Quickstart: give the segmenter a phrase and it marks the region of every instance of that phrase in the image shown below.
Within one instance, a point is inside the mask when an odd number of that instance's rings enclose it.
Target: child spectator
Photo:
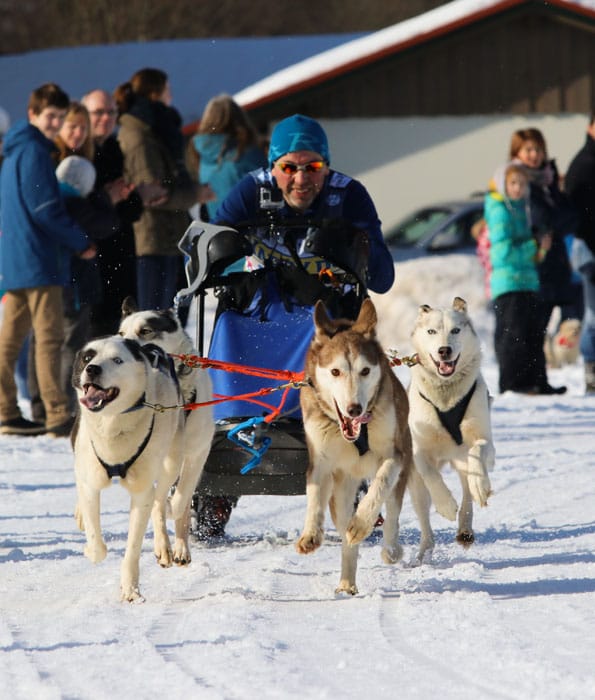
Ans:
[[[499,369],[499,392],[511,391],[528,394],[549,394],[564,393],[566,387],[554,388],[548,384],[546,374],[546,363],[543,349],[544,331],[538,312],[539,279],[537,269],[537,260],[546,254],[551,238],[544,236],[539,250],[531,229],[529,215],[528,190],[528,176],[524,166],[510,162],[506,167],[497,171],[494,177],[495,189],[486,195],[484,212],[490,243],[490,259],[492,267],[490,287],[495,313],[495,351]]]

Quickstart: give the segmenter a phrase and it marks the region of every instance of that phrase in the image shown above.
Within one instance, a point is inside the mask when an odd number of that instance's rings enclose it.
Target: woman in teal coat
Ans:
[[[528,202],[528,176],[523,166],[515,163],[510,163],[495,174],[493,183],[494,187],[485,197],[484,216],[488,225],[492,271],[490,285],[496,319],[495,334],[495,351],[499,367],[499,392],[512,391],[529,394],[552,394],[565,392],[564,386],[558,389],[550,386],[547,380],[545,358],[543,349],[544,335],[539,321],[538,306],[539,279],[537,269],[538,259],[544,256],[549,242],[546,238],[539,249],[531,230]]]

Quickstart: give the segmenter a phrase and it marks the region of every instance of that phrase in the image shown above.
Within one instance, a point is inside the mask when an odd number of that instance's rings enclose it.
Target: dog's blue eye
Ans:
[[[452,335],[453,334],[459,334],[460,332],[460,328],[456,327],[451,330]]]
[[[123,362],[123,360],[119,357],[114,357],[113,360],[115,364],[122,364]]]

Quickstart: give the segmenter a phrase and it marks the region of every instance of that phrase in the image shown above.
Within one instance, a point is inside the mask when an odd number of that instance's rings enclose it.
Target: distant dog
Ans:
[[[488,474],[495,462],[495,452],[492,440],[488,389],[480,371],[481,354],[479,341],[467,312],[466,301],[456,296],[451,308],[432,308],[426,305],[421,306],[411,338],[419,363],[411,368],[411,381],[408,393],[410,405],[409,422],[413,443],[415,470],[410,481],[410,494],[421,525],[420,562],[427,551],[433,549],[434,541],[429,519],[430,497],[439,513],[449,520],[456,520],[457,502],[443,480],[440,470],[447,461],[457,470],[463,494],[458,516],[457,541],[467,548],[474,540],[472,525],[474,501],[484,507],[491,493],[491,486]]]
[[[190,509],[193,494],[202,474],[203,468],[210,450],[215,427],[210,405],[187,412],[185,421],[184,436],[184,459],[182,471],[171,500],[171,513],[176,523],[184,524],[179,529],[176,524],[176,545],[174,549],[174,557],[181,563],[189,563],[191,559],[188,537],[190,522]],[[162,348],[166,353],[179,355],[186,354],[197,354],[192,341],[182,327],[174,309],[139,311],[132,297],[127,297],[122,304],[122,316],[119,332],[123,337],[134,339],[141,343],[153,343]],[[204,369],[193,369],[175,359],[174,364],[185,404],[209,402],[212,398],[212,386],[208,371]]]
[[[411,439],[407,423],[408,405],[406,392],[393,372],[376,336],[377,315],[372,301],[366,298],[356,321],[330,320],[322,302],[317,302],[314,312],[315,336],[307,353],[305,371],[309,384],[301,389],[301,405],[310,461],[307,474],[307,509],[303,533],[296,544],[297,552],[304,554],[311,553],[323,543],[325,510],[328,504],[334,524],[342,539],[341,579],[336,592],[357,593],[356,580],[358,545],[371,533],[382,505],[386,504],[382,558],[387,563],[393,564],[403,555],[399,542],[399,517],[408,476],[412,468]],[[369,489],[354,512],[355,496],[362,479],[370,479]]]
[[[568,319],[561,322],[555,335],[546,335],[544,346],[544,350],[548,366],[552,368],[559,368],[565,365],[574,364],[577,360],[579,356],[580,350],[581,321],[577,319]]]
[[[142,599],[139,589],[139,561],[143,539],[151,512],[154,529],[154,550],[159,564],[164,567],[171,566],[173,558],[166,526],[166,505],[168,492],[179,473],[183,455],[183,419],[180,390],[169,359],[158,346],[142,346],[134,341],[115,336],[91,341],[76,355],[73,372],[73,384],[80,403],[80,414],[71,438],[73,443],[78,502],[76,512],[77,522],[86,535],[85,555],[94,563],[102,561],[107,553],[100,526],[100,491],[110,485],[112,477],[119,477],[121,485],[129,491],[131,499],[128,539],[121,571],[121,594],[123,600],[132,601]],[[156,405],[172,408],[162,411],[153,410]]]

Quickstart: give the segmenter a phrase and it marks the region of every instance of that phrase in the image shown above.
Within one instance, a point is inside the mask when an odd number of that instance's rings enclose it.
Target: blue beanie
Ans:
[[[296,114],[279,122],[273,129],[269,149],[269,162],[271,166],[277,160],[288,153],[299,151],[311,151],[319,154],[327,164],[330,163],[330,157],[327,137],[323,129],[318,122],[308,117]]]

